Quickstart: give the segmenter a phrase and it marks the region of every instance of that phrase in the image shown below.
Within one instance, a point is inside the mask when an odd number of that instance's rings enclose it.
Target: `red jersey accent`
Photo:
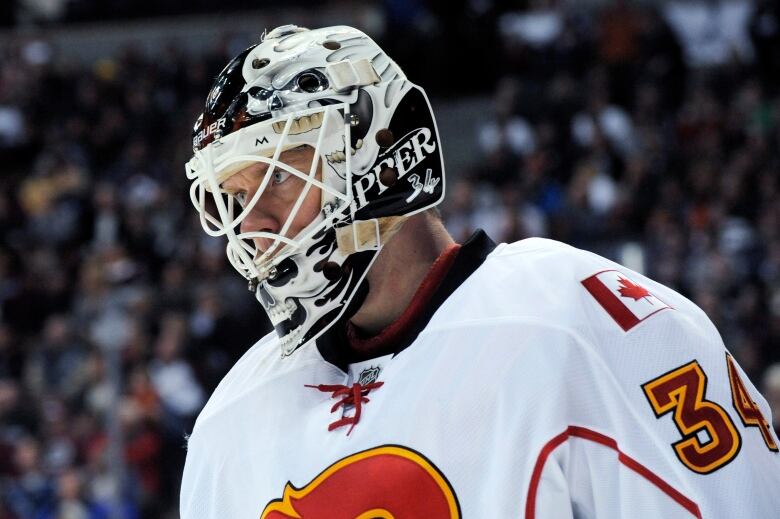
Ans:
[[[322,392],[332,392],[331,398],[343,397],[331,407],[331,413],[336,412],[339,408],[353,405],[355,409],[354,416],[345,416],[329,425],[328,431],[347,425],[352,425],[347,432],[348,436],[360,420],[363,403],[367,403],[371,400],[367,396],[369,392],[382,386],[384,382],[374,382],[369,384],[363,385],[356,383],[351,386],[339,385],[328,385],[324,384],[316,385],[306,385],[306,387],[317,389]]]
[[[446,248],[431,266],[429,271],[416,291],[410,303],[404,311],[397,319],[376,335],[369,337],[364,337],[358,328],[350,322],[346,326],[348,340],[353,351],[366,352],[384,351],[386,346],[395,343],[408,328],[439,287],[449,271],[461,247],[460,244],[455,243]]]
[[[364,338],[360,336],[360,330],[350,322],[346,326],[347,337],[353,350],[363,352],[373,352],[386,350],[388,346],[392,345],[408,330],[422,309],[429,301],[446,276],[454,262],[461,247],[459,244],[452,244],[444,250],[431,266],[428,272],[415,293],[410,303],[404,311],[396,320],[375,336]],[[354,406],[355,411],[353,416],[345,416],[329,425],[328,431],[344,426],[350,425],[346,435],[350,434],[360,419],[362,411],[362,404],[370,402],[367,396],[370,391],[383,386],[383,381],[363,385],[356,383],[351,386],[339,385],[305,385],[320,391],[332,393],[332,398],[342,398],[331,407],[331,412],[335,412],[339,409],[348,406]]]
[[[536,518],[536,502],[537,492],[545,463],[552,452],[571,437],[575,437],[595,442],[616,451],[618,455],[618,461],[641,476],[659,489],[697,518],[702,519],[701,513],[697,504],[685,496],[655,473],[637,461],[620,450],[617,442],[612,438],[587,428],[576,426],[569,426],[565,431],[552,439],[542,448],[535,464],[530,483],[526,502],[525,519],[532,519]]]

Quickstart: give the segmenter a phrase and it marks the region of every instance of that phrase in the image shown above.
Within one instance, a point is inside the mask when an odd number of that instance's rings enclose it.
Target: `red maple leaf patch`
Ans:
[[[651,304],[653,303],[648,299],[651,294],[646,288],[634,283],[628,279],[621,277],[619,277],[620,286],[618,290],[620,293],[621,297],[629,297],[636,301],[640,299],[644,298]]]

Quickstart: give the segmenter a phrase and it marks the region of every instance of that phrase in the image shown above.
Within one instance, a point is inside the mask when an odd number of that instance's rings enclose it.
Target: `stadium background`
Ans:
[[[247,12],[245,2],[150,0],[4,0],[0,6],[0,519],[174,518],[186,435],[211,390],[234,361],[268,328],[263,312],[225,260],[223,245],[203,234],[187,198],[183,164],[189,156],[190,130],[211,82],[228,59],[257,39],[263,29],[291,22],[310,27],[346,23],[367,30],[432,97],[442,133],[448,171],[448,199],[442,210],[448,227],[459,240],[480,226],[499,242],[543,235],[604,254],[679,290],[703,308],[719,328],[727,345],[772,404],[776,430],[780,425],[780,131],[780,10],[777,2],[737,0],[642,2],[594,1],[407,0],[318,2],[292,0]]]

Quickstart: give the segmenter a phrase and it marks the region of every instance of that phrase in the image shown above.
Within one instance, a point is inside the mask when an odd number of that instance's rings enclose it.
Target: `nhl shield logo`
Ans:
[[[381,368],[377,366],[373,366],[365,369],[359,375],[357,383],[361,385],[366,385],[374,382],[378,379],[381,369]]]

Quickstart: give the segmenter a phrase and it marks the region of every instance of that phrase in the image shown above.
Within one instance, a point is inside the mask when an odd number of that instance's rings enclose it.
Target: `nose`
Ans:
[[[244,233],[265,232],[278,234],[281,228],[281,225],[270,209],[263,206],[263,200],[259,200],[240,224],[240,233]],[[263,237],[256,237],[251,239],[255,246],[260,253],[267,251],[273,243],[274,239]]]

